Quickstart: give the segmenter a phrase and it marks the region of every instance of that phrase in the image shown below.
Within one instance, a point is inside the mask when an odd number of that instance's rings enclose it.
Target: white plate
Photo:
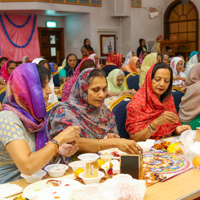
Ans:
[[[119,155],[126,154],[128,154],[124,152],[119,150],[118,148],[112,148],[110,149],[104,150],[97,152],[101,155],[104,154],[108,154],[112,155],[112,151],[113,153],[114,151],[118,153]],[[112,156],[114,157],[111,158],[115,159],[119,159],[119,157]]]
[[[78,159],[79,159],[83,161],[91,162],[96,161],[99,157],[100,156],[94,153],[85,153],[80,155],[79,154]]]
[[[55,179],[48,179],[39,181],[31,184],[24,189],[23,196],[30,199],[35,197],[38,200],[42,200],[46,199],[51,200],[55,200],[55,197],[61,197],[58,199],[67,200],[68,200],[69,197],[74,188],[80,187],[84,186],[82,184],[77,181],[64,178],[58,178],[60,179],[53,178]],[[59,186],[55,187],[54,186],[50,184],[48,185],[46,184],[48,180],[60,180],[61,182],[61,184]],[[69,186],[66,186],[66,184],[69,184]]]

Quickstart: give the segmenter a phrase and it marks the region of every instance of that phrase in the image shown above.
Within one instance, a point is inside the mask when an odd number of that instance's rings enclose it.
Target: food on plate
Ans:
[[[153,172],[149,172],[145,171],[147,172],[144,171],[144,175],[143,179],[146,181],[146,185],[147,187],[152,185],[162,180],[166,179],[166,176],[162,175],[164,174]]]
[[[194,157],[192,161],[193,165],[195,168],[199,168],[200,170],[200,156],[195,156],[197,157]]]
[[[53,185],[55,187],[59,186],[62,182],[59,180],[49,180],[45,183],[51,185]]]
[[[164,142],[154,144],[153,148],[157,150],[167,151],[168,146],[171,144],[169,141],[162,141]]]
[[[105,162],[105,161],[101,159],[97,159],[98,163],[99,169],[101,169],[101,166],[106,163]]]
[[[167,152],[170,153],[179,154],[183,154],[183,151],[180,145],[180,143],[172,143],[174,144],[170,144],[167,149]]]
[[[112,155],[115,157],[120,157],[120,155],[118,151],[115,151],[111,152],[111,156]]]
[[[22,195],[19,195],[12,200],[29,200],[27,198],[23,198]]]
[[[84,169],[83,168],[79,168],[75,170],[74,173],[75,177],[78,178],[80,173],[84,172]]]

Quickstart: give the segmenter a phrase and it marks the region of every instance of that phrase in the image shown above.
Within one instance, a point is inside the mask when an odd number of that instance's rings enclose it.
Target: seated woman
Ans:
[[[141,51],[139,58],[140,64],[144,63],[143,62],[143,61],[147,55],[147,52],[145,51]]]
[[[84,153],[88,152],[95,153],[102,150],[114,147],[118,148],[122,151],[132,154],[138,154],[141,149],[134,141],[123,139],[118,138],[117,131],[114,114],[104,105],[104,100],[107,94],[107,83],[105,74],[102,70],[96,69],[86,69],[82,71],[73,87],[68,101],[59,103],[53,106],[52,111],[49,116],[49,130],[51,135],[54,136],[68,127],[74,125],[79,126],[81,138],[78,139],[79,151],[80,152]],[[106,137],[108,139],[103,139]]]
[[[81,51],[82,55],[82,59],[88,58],[90,55],[95,53],[93,49],[90,44],[90,40],[87,38],[85,39],[84,40],[84,46],[82,46]]]
[[[3,65],[1,69],[0,82],[0,90],[6,87],[7,83],[8,80],[10,76],[13,71],[17,66],[15,62],[10,60],[11,61],[6,61]]]
[[[53,76],[58,70],[58,64],[53,62],[49,63],[51,68],[52,74]]]
[[[167,55],[163,55],[162,58],[162,62],[168,65],[169,65],[169,56]]]
[[[174,79],[173,84],[175,86],[183,86],[184,82],[185,84],[186,77],[184,73],[182,71],[184,64],[184,60],[182,58],[178,57],[174,57],[171,62],[170,65],[171,69],[172,67],[173,73],[173,81]]]
[[[131,72],[129,73],[134,72],[135,72],[139,74],[140,72],[140,62],[138,57],[134,56],[135,57],[132,57],[129,61],[128,65],[123,66],[122,69],[124,71]]]
[[[87,58],[83,60],[82,60],[75,70],[73,75],[64,85],[62,89],[62,101],[64,102],[68,100],[69,98],[69,96],[71,92],[71,90],[75,82],[77,81],[78,77],[83,70],[87,68],[95,68],[96,66],[92,59]]]
[[[91,54],[88,58],[93,60],[95,64],[97,69],[102,69],[102,68],[99,63],[99,58],[97,54]]]
[[[160,139],[165,137],[170,136],[174,133],[176,134],[180,134],[184,131],[191,128],[187,125],[181,125],[180,121],[176,112],[173,98],[171,94],[173,78],[172,69],[167,65],[163,63],[158,63],[150,68],[147,73],[144,84],[142,86],[133,97],[131,101],[127,106],[127,112],[126,129],[130,136],[130,138],[136,141],[144,141],[149,138],[156,139]]]
[[[8,58],[6,57],[1,57],[0,60],[0,72],[1,72],[1,68],[6,61],[8,61]],[[2,73],[0,73],[0,74],[1,74]]]
[[[122,66],[123,68],[126,64],[127,66],[130,60],[133,56],[133,52],[129,52],[126,57],[124,63],[123,62]]]
[[[124,72],[120,69],[115,69],[111,71],[108,76],[107,79],[108,86],[107,97],[116,96],[127,94],[131,94],[134,95],[136,91],[134,89],[130,90],[129,91],[124,80],[125,74],[124,76]]]
[[[49,94],[52,92],[48,84],[51,74],[49,70],[42,66],[38,66],[34,63],[27,63],[19,66],[15,69],[8,80],[6,96],[2,105],[2,109],[0,113],[0,184],[20,179],[20,174],[31,175],[42,169],[46,165],[47,165],[54,155],[60,154],[64,156],[73,155],[78,149],[78,145],[65,144],[77,140],[79,136],[79,131],[78,127],[69,127],[65,130],[64,130],[50,141],[48,142],[48,137],[45,129],[46,125],[46,106]]]
[[[179,117],[182,124],[185,124],[190,125],[193,130],[200,126],[200,103],[199,105],[200,97],[199,99],[200,95],[200,64],[196,64],[191,70],[188,77],[187,77],[183,88],[185,92],[184,96],[182,97],[181,102],[179,106],[180,108],[179,113]]]
[[[24,56],[22,59],[22,63],[29,63],[29,57],[28,56]]]
[[[106,74],[107,77],[109,73],[114,69],[121,69],[122,61],[122,54],[115,54],[114,52],[110,52],[110,53],[107,58],[106,61],[106,66],[102,69]]]
[[[141,70],[139,80],[139,87],[141,87],[143,85],[145,78],[146,75],[148,70],[152,67],[151,66],[158,62],[158,59],[159,57],[157,53],[150,53],[152,54],[148,54],[145,58],[141,66]]]
[[[58,102],[58,99],[55,93],[54,88],[53,77],[52,74],[49,82],[49,85],[51,89],[51,91],[52,91],[50,95],[49,96],[48,103],[47,107],[48,106],[51,104]],[[50,70],[51,73],[51,67],[48,61],[42,58],[37,58],[33,60],[32,63],[35,63],[45,67],[46,68]]]
[[[64,83],[72,77],[75,70],[78,64],[77,56],[74,54],[69,54],[66,58],[66,65],[63,70],[62,68],[59,72],[59,79],[62,85]]]

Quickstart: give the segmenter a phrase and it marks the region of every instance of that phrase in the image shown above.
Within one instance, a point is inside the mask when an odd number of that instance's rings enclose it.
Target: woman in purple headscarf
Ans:
[[[49,142],[48,134],[45,129],[46,127],[46,106],[49,94],[51,94],[51,90],[48,83],[50,79],[51,71],[42,66],[39,66],[34,63],[27,63],[19,66],[15,69],[9,78],[7,83],[6,96],[4,99],[2,106],[2,110],[0,113],[0,184],[16,180],[20,178],[20,173],[27,175],[33,174],[42,169],[52,159],[54,155],[60,154],[64,156],[72,156],[78,149],[77,144],[74,145],[66,144],[68,142],[72,142],[77,140],[79,136],[79,132],[78,127],[70,127],[62,132],[51,140]]]

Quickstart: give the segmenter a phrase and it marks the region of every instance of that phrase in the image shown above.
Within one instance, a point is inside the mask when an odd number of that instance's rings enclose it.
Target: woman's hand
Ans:
[[[156,129],[157,126],[162,125],[166,123],[168,123],[173,124],[178,122],[178,117],[175,113],[167,111],[164,112],[156,119],[151,123],[152,128]]]
[[[65,130],[59,133],[54,139],[56,139],[56,141],[58,137],[59,139],[57,140],[61,141],[61,146],[63,143],[67,143],[75,141],[80,137],[79,128],[78,126],[68,126]]]
[[[129,154],[140,154],[141,150],[141,148],[134,140],[130,140],[122,138],[120,139],[115,139],[117,143],[117,145],[116,145],[119,150],[120,148],[120,150]]]
[[[108,133],[103,139],[117,138],[120,138],[120,136],[116,134],[112,133]]]
[[[176,135],[177,134],[180,134],[185,131],[187,130],[191,130],[191,127],[188,125],[179,125],[181,126],[177,126],[175,130]]]
[[[75,154],[79,149],[78,145],[76,142],[74,145],[70,144],[63,144],[59,147],[58,154],[59,154],[65,157],[69,157]]]

